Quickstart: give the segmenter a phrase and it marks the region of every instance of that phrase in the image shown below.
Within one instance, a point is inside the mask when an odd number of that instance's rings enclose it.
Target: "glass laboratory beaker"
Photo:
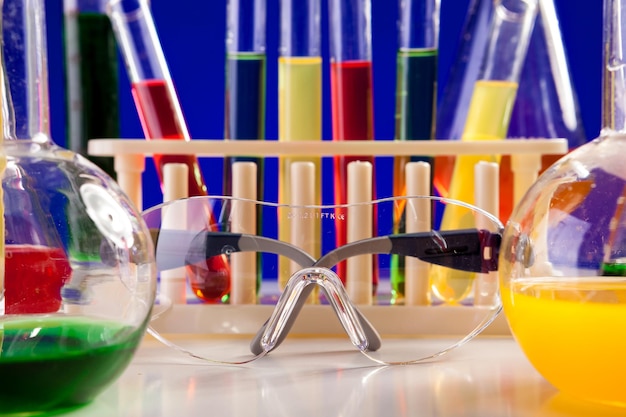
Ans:
[[[568,396],[626,407],[626,393],[622,388],[621,381],[626,369],[623,359],[626,342],[622,330],[626,321],[626,210],[626,172],[622,158],[626,151],[625,106],[624,95],[625,87],[624,30],[626,1],[604,1],[604,40],[603,129],[598,138],[576,149],[547,169],[527,192],[513,212],[504,233],[500,264],[500,278],[504,309],[514,336],[533,365],[548,381]]]
[[[507,134],[507,138],[567,138],[571,150],[587,142],[580,115],[577,96],[572,84],[566,52],[562,41],[557,13],[553,0],[538,0],[538,13],[520,78],[518,91]],[[495,0],[472,0],[469,6],[455,65],[451,68],[438,109],[436,135],[438,139],[459,139],[465,122],[473,85],[478,75],[488,38],[488,24],[493,14]],[[506,221],[515,203],[514,199],[509,156],[501,159],[500,218]],[[435,164],[435,185],[437,192],[447,196],[451,176],[453,157],[437,157]],[[554,157],[544,156],[542,171],[555,161]]]
[[[123,372],[142,338],[148,322],[156,291],[156,270],[153,245],[146,227],[128,198],[107,174],[85,158],[55,145],[49,135],[49,121],[44,0],[3,0],[2,5],[2,72],[1,95],[3,142],[0,158],[2,173],[1,228],[4,259],[0,284],[0,413],[26,415],[61,412],[89,402]]]

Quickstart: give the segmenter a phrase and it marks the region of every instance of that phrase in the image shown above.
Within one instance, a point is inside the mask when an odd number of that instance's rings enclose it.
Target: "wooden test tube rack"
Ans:
[[[525,139],[497,141],[448,141],[444,140],[430,141],[318,141],[282,142],[267,140],[196,140],[189,141],[126,139],[94,139],[89,142],[88,153],[94,156],[114,156],[118,183],[139,209],[143,209],[141,193],[142,187],[141,176],[145,168],[145,157],[155,154],[171,154],[175,155],[190,154],[200,157],[250,156],[267,157],[308,155],[313,156],[354,155],[391,156],[406,156],[419,155],[430,156],[453,155],[487,155],[491,154],[510,155],[515,188],[514,201],[517,202],[528,188],[536,179],[541,167],[541,156],[546,155],[562,155],[568,152],[568,145],[566,139]]]

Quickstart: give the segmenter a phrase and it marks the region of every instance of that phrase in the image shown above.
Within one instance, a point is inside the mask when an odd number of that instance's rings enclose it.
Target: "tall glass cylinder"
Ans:
[[[602,122],[602,128],[610,129],[616,131],[626,131],[626,32],[623,28],[626,23],[626,3],[619,0],[604,0],[603,51],[603,67]]]
[[[225,130],[224,135],[226,140],[253,140],[265,138],[266,96],[266,0],[229,0],[227,4],[226,53]],[[263,162],[261,158],[238,157],[227,157],[224,166],[224,195],[231,195],[231,164],[237,161],[250,161],[257,163],[257,198],[263,200]]]
[[[329,3],[331,100],[333,140],[374,140],[373,95],[372,50],[371,43],[371,0],[330,0]],[[335,204],[347,204],[347,166],[352,161],[366,161],[374,164],[374,158],[370,156],[335,156],[334,161],[334,186]],[[338,247],[346,243],[346,222],[337,222],[336,241]],[[337,269],[340,278],[345,279],[345,263],[341,263]],[[373,190],[372,195],[377,195]]]
[[[67,144],[70,149],[87,157],[87,141],[96,138],[119,138],[121,133],[120,129],[118,67],[118,52],[110,20],[104,9],[104,0],[63,0],[64,16],[64,31],[67,126]],[[88,157],[114,178],[113,157]]]
[[[322,141],[322,69],[321,36],[321,0],[280,0],[280,46],[278,64],[278,95],[279,141]],[[302,156],[281,157],[279,163],[279,203],[290,204],[302,204],[293,200],[291,193],[293,181],[300,180],[291,178],[290,169],[292,163],[303,161],[313,162],[315,169],[315,192],[316,200],[306,204],[321,204],[321,157]],[[291,229],[289,222],[279,224],[280,240],[290,241]],[[289,277],[286,272],[279,279],[281,286],[285,284]],[[317,247],[312,255],[316,258],[320,257],[321,248]],[[288,260],[281,257],[279,262],[287,264]],[[281,267],[279,271],[289,271],[288,267]],[[319,234],[319,224],[315,228]]]
[[[261,140],[265,139],[266,92],[266,0],[228,0],[227,5],[226,28],[225,107],[225,124],[224,135],[226,140]],[[264,197],[264,158],[235,156],[224,158],[223,195],[232,195],[233,188],[232,179],[232,164],[236,162],[252,162],[256,164],[256,198],[262,201]],[[258,272],[257,289],[260,288],[262,265],[262,255],[257,257]],[[263,227],[263,217],[261,212],[257,212],[256,228],[259,234]]]
[[[149,5],[147,0],[108,0],[107,9],[124,59],[131,83],[132,93],[146,139],[190,140],[189,133],[160,42]],[[192,292],[202,300],[209,302],[220,302],[229,290],[229,267],[224,256],[212,258],[207,265],[207,277],[192,279]],[[188,166],[188,193],[190,197],[207,195],[207,189],[197,157],[193,155],[158,155],[152,155],[160,180],[163,184],[163,167],[169,163],[182,163]],[[207,216],[211,219],[210,224],[216,224],[212,211],[207,207]]]
[[[162,49],[149,5],[148,0],[112,0],[107,3],[107,9],[124,59],[131,83],[133,96],[141,122],[145,137],[149,139],[190,140],[188,129]],[[189,196],[207,195],[206,185],[196,157],[183,155],[154,155],[153,159],[161,182],[163,166],[167,163],[185,163],[189,169]]]
[[[400,4],[399,17],[399,45],[397,57],[395,140],[428,140],[434,138],[436,113],[439,18],[440,0],[402,0]],[[415,156],[411,157],[394,157],[394,196],[406,195],[405,172],[405,165],[411,161],[422,161],[431,162],[430,158]],[[392,256],[391,279],[394,302],[401,302],[404,294],[404,259]],[[403,232],[403,206],[400,211],[395,219],[397,232]]]

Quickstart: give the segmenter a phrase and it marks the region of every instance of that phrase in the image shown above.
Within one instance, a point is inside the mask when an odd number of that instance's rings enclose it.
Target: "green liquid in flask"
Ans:
[[[120,375],[130,361],[143,335],[143,328],[136,328],[113,322],[77,317],[42,316],[36,317],[15,316],[11,318],[7,317],[0,325],[0,414],[12,414],[29,415],[74,408],[89,402]]]

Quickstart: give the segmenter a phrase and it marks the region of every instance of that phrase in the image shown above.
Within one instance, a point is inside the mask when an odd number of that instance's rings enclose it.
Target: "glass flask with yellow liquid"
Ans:
[[[597,138],[573,151],[548,168],[531,187],[512,213],[504,234],[499,265],[502,299],[505,313],[513,334],[531,363],[546,379],[567,396],[626,408],[626,394],[622,381],[626,366],[623,356],[626,346],[626,338],[622,330],[626,322],[626,171],[622,158],[626,150],[626,87],[624,51],[623,12],[626,2],[607,0],[604,5],[604,31],[603,130]]]

